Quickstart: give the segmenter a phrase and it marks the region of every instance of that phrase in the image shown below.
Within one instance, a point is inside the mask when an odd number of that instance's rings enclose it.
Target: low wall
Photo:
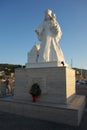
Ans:
[[[83,95],[87,96],[87,85],[76,85],[76,94]]]

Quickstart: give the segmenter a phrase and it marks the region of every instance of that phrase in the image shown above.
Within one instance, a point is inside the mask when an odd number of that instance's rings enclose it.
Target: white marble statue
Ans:
[[[34,63],[35,65],[35,63],[39,65],[43,63],[46,63],[46,65],[50,63],[52,64],[54,63],[58,63],[58,66],[65,66],[63,65],[67,66],[66,65],[63,53],[58,43],[60,39],[62,34],[61,29],[59,25],[59,24],[56,19],[56,15],[50,10],[49,9],[45,11],[45,16],[42,22],[39,26],[35,31],[37,35],[40,42],[40,44],[38,45],[34,45],[34,46],[30,52],[28,54],[28,61],[27,66],[30,66],[30,63]]]
[[[39,40],[41,41],[39,53],[38,62],[43,62],[58,61],[65,62],[63,54],[61,49],[58,43],[59,39],[60,40],[62,33],[59,25],[57,21],[56,22],[56,17],[54,13],[50,10],[49,9],[45,11],[45,17],[41,24],[40,25],[35,31],[37,33],[38,37]]]

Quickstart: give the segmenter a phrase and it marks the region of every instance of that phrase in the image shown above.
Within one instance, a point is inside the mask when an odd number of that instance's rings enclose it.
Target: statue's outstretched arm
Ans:
[[[37,33],[38,36],[38,38],[41,42],[42,40],[42,36],[44,28],[43,21],[36,30],[35,28],[36,35]]]

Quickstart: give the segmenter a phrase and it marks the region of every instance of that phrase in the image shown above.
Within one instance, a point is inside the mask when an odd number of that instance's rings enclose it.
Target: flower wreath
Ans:
[[[35,83],[31,86],[30,93],[32,96],[38,96],[42,93],[41,92],[40,86],[36,83]]]

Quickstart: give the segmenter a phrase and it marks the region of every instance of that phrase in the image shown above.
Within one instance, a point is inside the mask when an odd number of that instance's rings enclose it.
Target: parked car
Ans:
[[[81,84],[82,85],[87,84],[87,80],[76,80],[76,85],[80,85]]]

